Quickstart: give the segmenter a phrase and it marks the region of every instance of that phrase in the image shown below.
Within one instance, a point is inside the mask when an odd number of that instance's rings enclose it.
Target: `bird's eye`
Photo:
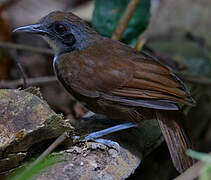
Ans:
[[[67,30],[66,26],[62,24],[58,23],[57,22],[54,26],[54,29],[56,33],[60,34],[64,34]]]

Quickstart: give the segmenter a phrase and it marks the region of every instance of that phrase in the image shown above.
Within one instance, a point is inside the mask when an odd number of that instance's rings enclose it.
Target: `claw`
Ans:
[[[109,147],[113,148],[113,149],[117,150],[118,154],[120,151],[120,145],[116,142],[110,140],[104,139],[99,139],[99,138],[112,133],[115,132],[126,129],[134,127],[137,127],[137,124],[131,123],[126,123],[118,125],[117,125],[109,128],[91,133],[84,138],[83,137],[80,141],[84,142],[87,141],[91,141],[89,140],[104,144]],[[73,137],[75,140],[79,140],[81,137],[79,136],[75,136]]]
[[[100,143],[101,143],[109,147],[115,149],[119,154],[120,152],[120,147],[119,143],[116,142],[111,140],[103,139],[96,139],[93,141]]]

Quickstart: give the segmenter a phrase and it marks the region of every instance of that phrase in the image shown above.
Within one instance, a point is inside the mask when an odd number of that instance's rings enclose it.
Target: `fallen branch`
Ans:
[[[42,154],[34,161],[32,165],[27,168],[31,168],[33,167],[41,161],[46,157],[59,145],[65,140],[69,137],[67,132],[65,132],[57,138]]]
[[[17,67],[22,79],[23,83],[22,82],[23,85],[24,90],[27,86],[27,80],[26,82],[27,77],[21,64],[15,57],[14,60],[16,64]]]
[[[181,79],[187,82],[193,83],[205,86],[211,86],[211,79],[199,76],[191,75],[185,75],[181,73],[176,73]],[[53,83],[57,81],[57,78],[54,76],[45,76],[43,77],[31,78],[27,78],[26,81],[27,81],[27,85],[32,85],[30,86],[37,85],[41,85],[51,83]],[[23,83],[22,79],[17,79],[19,80],[0,80],[0,88],[16,88],[18,86],[22,85]]]
[[[139,39],[138,43],[136,45],[137,47],[135,48],[139,51],[141,51],[143,49],[144,52],[148,53],[159,60],[161,63],[165,64],[173,69],[178,71],[180,70],[184,70],[188,68],[184,63],[178,61],[178,60],[171,57],[158,51],[159,50],[155,50],[148,45],[144,44],[140,45],[140,43],[145,43],[143,38],[142,40]],[[139,45],[143,47],[140,49]]]
[[[5,10],[10,7],[14,4],[20,1],[21,0],[0,0],[0,7],[4,10]]]
[[[183,173],[174,179],[175,180],[193,180],[197,178],[200,174],[201,167],[202,168],[205,164],[205,163],[201,161],[198,162],[193,165],[193,166],[188,169]],[[209,154],[211,154],[210,152]]]
[[[34,47],[27,45],[18,44],[5,42],[0,42],[0,47],[6,49],[14,49],[28,51],[39,53],[49,55],[54,55],[54,54],[52,50],[47,48],[40,48]]]
[[[208,78],[202,76],[196,75],[186,74],[180,73],[176,73],[181,79],[187,82],[193,83],[205,86],[211,86],[211,79],[209,78]]]
[[[124,13],[121,19],[119,24],[115,30],[112,36],[112,39],[116,40],[120,40],[120,39],[126,28],[136,8],[139,2],[139,0],[130,0],[130,2],[127,7],[127,8]]]
[[[32,85],[30,86],[37,85],[41,85],[49,83],[53,83],[57,81],[57,78],[54,76],[46,76],[44,77],[32,78],[28,78],[26,79],[27,83],[27,85]],[[22,85],[23,83],[22,79],[17,79],[19,80],[1,80],[0,83],[0,88],[16,88],[18,86]]]

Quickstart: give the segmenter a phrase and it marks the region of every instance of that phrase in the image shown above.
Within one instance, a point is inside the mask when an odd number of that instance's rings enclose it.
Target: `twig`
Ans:
[[[26,45],[17,44],[13,43],[4,42],[0,42],[0,47],[6,49],[14,49],[21,50],[30,51],[43,54],[50,55],[54,55],[53,51],[51,49],[45,48],[38,48]]]
[[[112,39],[116,40],[120,40],[120,39],[130,20],[139,2],[139,0],[130,0],[130,2],[127,7],[127,8],[124,13],[120,21],[120,22],[112,36]]]
[[[210,78],[202,77],[204,76],[193,75],[189,75],[181,73],[176,73],[181,79],[187,82],[198,84],[205,86],[211,86],[211,80]]]
[[[193,165],[193,166],[188,169],[183,173],[179,176],[174,179],[175,180],[192,180],[196,178],[200,175],[200,171],[203,166],[205,163],[201,162],[197,162],[197,163]]]
[[[15,3],[21,1],[19,0],[0,0],[0,7],[4,10],[8,8],[14,4]]]
[[[23,89],[25,89],[27,85],[26,80],[27,77],[23,68],[21,64],[18,59],[17,51],[15,50],[10,53],[14,56],[13,60],[15,63],[21,78],[22,78],[23,82]]]
[[[184,63],[182,63],[175,59],[158,51],[153,49],[154,48],[149,47],[149,45],[143,44],[143,45],[142,49],[146,52],[149,52],[149,54],[155,57],[161,62],[164,64],[168,65],[170,67],[175,70],[184,70],[188,68]],[[146,43],[142,41],[144,40],[140,40],[140,38],[137,44],[138,47],[139,43]],[[138,50],[140,51],[140,47]]]
[[[23,88],[25,89],[27,87],[26,76],[26,75],[22,66],[19,61],[15,58],[14,60],[16,64],[21,77],[22,77],[23,83]]]
[[[200,161],[196,163],[194,165],[188,169],[183,173],[174,179],[175,180],[192,180],[196,178],[200,175],[200,171],[201,169],[205,164],[204,162]],[[210,152],[209,154],[211,154]]]
[[[57,78],[54,76],[46,76],[44,77],[32,78],[28,78],[27,80],[27,84],[32,86],[35,85],[40,85],[48,83],[52,83],[57,81]],[[1,80],[0,83],[0,88],[14,88],[18,86],[22,85],[22,80],[20,79],[16,80]]]
[[[57,138],[42,154],[37,158],[33,164],[29,167],[27,168],[30,168],[34,166],[42,160],[48,155],[60,144],[67,138],[68,138],[68,134],[69,133],[65,132]]]
[[[189,82],[201,85],[207,86],[211,86],[211,79],[205,78],[200,76],[186,75],[180,73],[176,73],[180,78],[187,82]],[[57,78],[54,76],[45,76],[43,77],[31,78],[27,78],[27,84],[32,86],[35,85],[42,85],[44,84],[57,82]],[[22,85],[22,80],[20,79],[16,80],[0,80],[0,88],[16,88],[18,86]]]
[[[11,48],[11,49],[31,51],[33,52],[45,54],[49,55],[53,55],[54,54],[52,50],[44,48],[37,48],[29,46],[17,44],[5,42],[0,42],[0,47],[4,48],[5,49]],[[25,89],[27,85],[28,81],[30,81],[30,79],[27,79],[26,81],[26,74],[25,74],[23,69],[19,61],[15,58],[14,59],[21,76],[23,80],[23,88]],[[16,80],[18,81],[9,82],[9,84],[3,81],[0,82],[0,87],[12,87],[20,85],[22,85],[21,81],[20,80]],[[34,82],[30,82],[29,85],[33,85]],[[8,85],[5,85],[6,84]]]
[[[31,51],[33,52],[45,54],[49,55],[53,55],[54,54],[52,50],[44,48],[37,48],[29,46],[17,44],[5,42],[0,42],[0,47],[1,47],[5,49],[11,48],[11,49]],[[23,80],[23,88],[25,89],[27,85],[27,82],[31,80],[29,79],[26,80],[26,76],[22,67],[18,60],[15,57],[14,59],[21,76]],[[7,83],[7,85],[6,86],[3,84],[7,82],[0,82],[0,87],[12,87],[17,86],[22,84],[20,80],[16,81]],[[31,82],[28,84],[32,85],[34,83],[32,82]],[[32,84],[30,84],[31,83],[32,83]]]

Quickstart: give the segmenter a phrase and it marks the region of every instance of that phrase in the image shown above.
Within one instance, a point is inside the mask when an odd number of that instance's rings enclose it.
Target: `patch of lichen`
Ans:
[[[53,115],[47,119],[46,120],[44,123],[45,127],[53,130],[56,132],[60,133],[61,134],[65,131],[69,132],[73,132],[74,130],[74,129],[71,125],[69,120],[68,119],[64,119],[63,115],[59,114],[61,115],[55,114],[57,115]]]
[[[41,95],[40,88],[39,87],[35,87],[32,86],[28,87],[29,88],[22,90],[24,91],[32,94],[37,96],[38,97],[43,100],[42,93]]]

